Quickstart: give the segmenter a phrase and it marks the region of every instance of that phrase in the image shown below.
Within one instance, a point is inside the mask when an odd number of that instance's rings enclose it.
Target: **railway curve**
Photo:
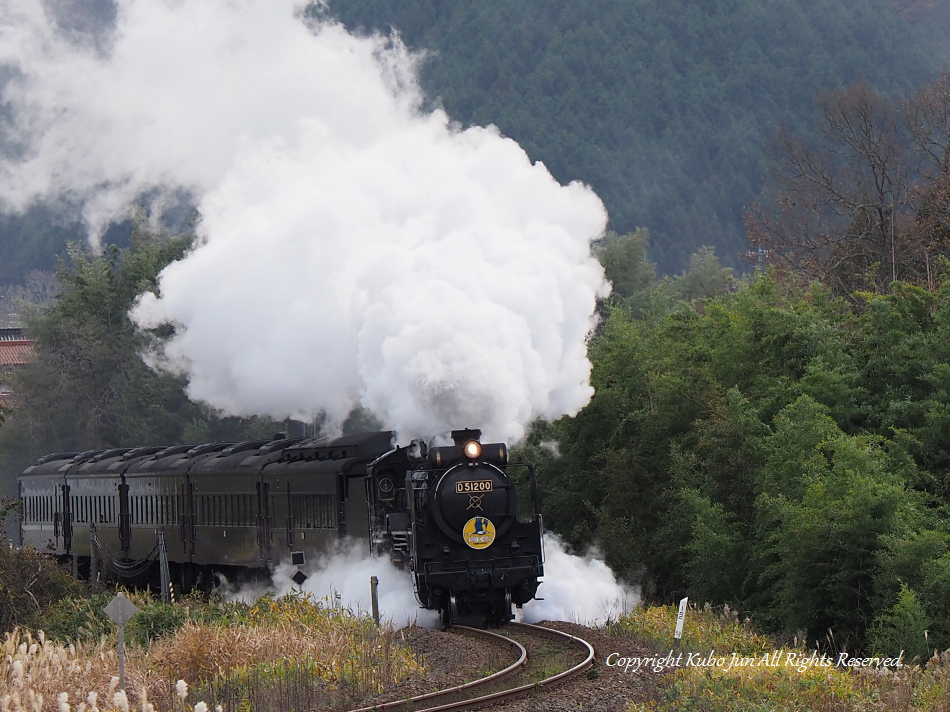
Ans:
[[[505,668],[485,677],[446,689],[409,698],[360,708],[349,712],[453,712],[495,704],[528,696],[567,681],[587,670],[593,663],[595,653],[592,645],[579,637],[552,628],[520,623],[509,623],[500,630],[506,634],[462,626],[454,626],[452,630],[468,636],[482,637],[517,651],[517,659]]]

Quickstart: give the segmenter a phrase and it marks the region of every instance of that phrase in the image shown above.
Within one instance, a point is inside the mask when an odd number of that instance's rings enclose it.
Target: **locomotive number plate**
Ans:
[[[478,481],[460,481],[456,483],[456,492],[465,494],[470,493],[474,493],[491,492],[493,488],[493,484],[492,480],[480,480]]]

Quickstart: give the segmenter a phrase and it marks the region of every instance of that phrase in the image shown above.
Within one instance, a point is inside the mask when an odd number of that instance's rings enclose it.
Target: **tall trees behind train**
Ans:
[[[784,632],[808,631],[811,640],[832,631],[853,649],[868,643],[867,628],[897,603],[902,583],[914,593],[929,617],[932,644],[950,645],[950,460],[947,443],[950,426],[950,282],[933,292],[898,282],[887,293],[863,295],[856,305],[818,285],[803,290],[762,273],[733,292],[635,316],[625,307],[611,307],[591,345],[596,396],[577,417],[536,427],[529,446],[540,465],[546,523],[580,548],[597,543],[615,570],[644,582],[646,596],[667,602],[686,594],[699,601],[726,602]],[[664,304],[661,284],[647,301]]]

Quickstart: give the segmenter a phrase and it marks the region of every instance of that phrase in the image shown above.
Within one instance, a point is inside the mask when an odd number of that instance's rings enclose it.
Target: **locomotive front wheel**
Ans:
[[[512,611],[512,598],[510,589],[505,589],[496,601],[492,607],[492,616],[495,623],[502,624],[509,623],[514,617]]]
[[[440,611],[440,618],[444,628],[447,629],[454,623],[458,616],[457,600],[454,593],[450,593],[444,603],[443,607]]]

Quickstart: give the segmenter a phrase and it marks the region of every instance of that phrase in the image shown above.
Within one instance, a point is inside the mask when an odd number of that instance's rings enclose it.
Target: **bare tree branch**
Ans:
[[[944,76],[901,104],[883,99],[864,83],[821,96],[817,102],[821,118],[816,140],[810,141],[783,128],[777,133],[774,146],[780,165],[769,182],[776,197],[771,205],[755,205],[745,216],[754,260],[815,280],[825,281],[846,295],[857,290],[884,291],[895,279],[933,286],[936,266],[947,256],[950,245],[948,209],[949,183],[948,149],[950,145],[950,77]]]

